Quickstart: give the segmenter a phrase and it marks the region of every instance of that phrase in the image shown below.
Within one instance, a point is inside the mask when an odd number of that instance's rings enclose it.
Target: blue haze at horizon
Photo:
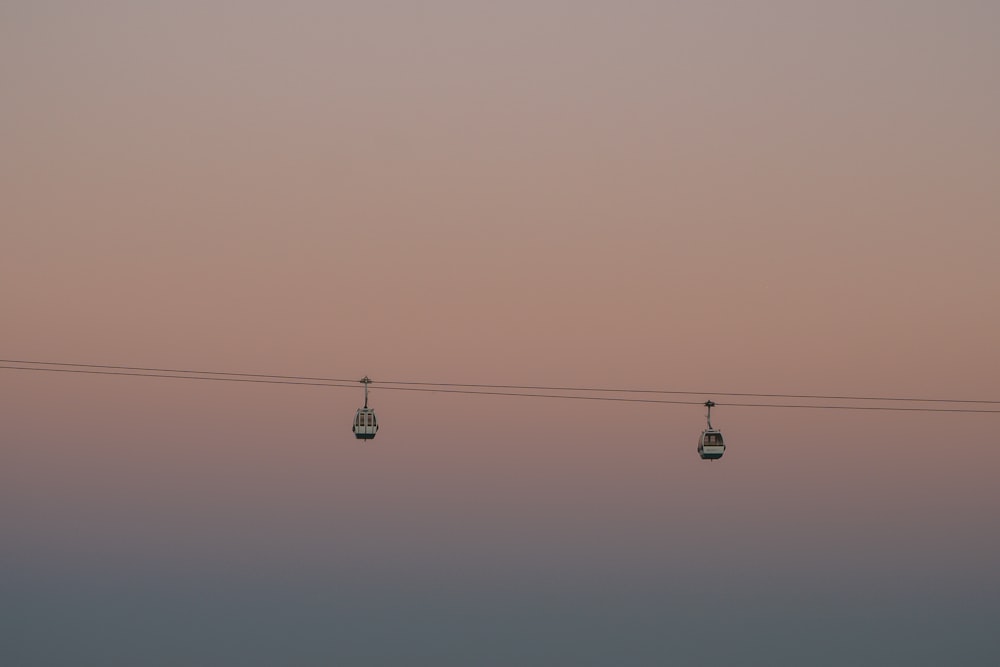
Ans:
[[[269,391],[276,412],[248,416],[242,406],[262,398],[244,390],[192,389],[169,409],[148,407],[127,386],[102,383],[112,402],[88,417],[71,404],[85,382],[67,382],[57,393],[38,379],[34,387],[81,421],[79,435],[67,435],[58,425],[22,427],[7,448],[4,521],[5,654],[24,665],[67,664],[80,654],[105,663],[178,664],[396,664],[407,661],[441,664],[710,664],[736,659],[749,664],[939,664],[960,655],[964,664],[992,664],[998,653],[994,629],[1000,580],[994,566],[1000,551],[993,526],[996,498],[987,469],[949,455],[939,442],[953,435],[971,442],[984,418],[812,415],[784,428],[778,414],[728,410],[730,452],[718,465],[698,462],[693,442],[701,416],[697,409],[602,405],[597,409],[519,399],[458,399],[464,430],[482,419],[473,438],[439,428],[439,397],[380,396],[385,429],[371,445],[355,443],[347,430],[353,394]],[[101,421],[124,407],[135,411],[112,424]],[[982,444],[971,452],[990,462],[995,455]],[[146,389],[176,396],[177,389]]]

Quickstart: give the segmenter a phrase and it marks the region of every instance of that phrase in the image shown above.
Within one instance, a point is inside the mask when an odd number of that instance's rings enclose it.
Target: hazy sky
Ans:
[[[373,379],[635,387],[672,390],[921,396],[1000,400],[1000,4],[993,2],[147,2],[7,2],[0,9],[0,357]],[[372,443],[355,443],[348,427],[362,391],[0,372],[0,662],[15,664],[526,664],[995,665],[1000,658],[1000,489],[997,415],[880,414],[722,407],[712,416],[731,446],[721,463],[702,463],[694,452],[702,408],[372,392],[383,428]]]

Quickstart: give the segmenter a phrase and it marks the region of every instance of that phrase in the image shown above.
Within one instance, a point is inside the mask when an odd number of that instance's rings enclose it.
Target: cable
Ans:
[[[778,398],[849,401],[876,401],[1000,405],[1000,400],[972,400],[901,397],[814,395],[805,395],[770,393],[726,392],[635,389],[621,388],[573,387],[526,385],[506,385],[380,380],[372,383],[382,388],[388,385],[490,389],[508,389],[532,391],[557,391],[675,395],[720,396],[756,398]],[[281,380],[298,380],[328,383],[333,382],[358,383],[356,379],[261,374],[137,367],[110,365],[0,359],[0,363],[10,363],[105,369],[245,377]]]
[[[49,366],[58,366],[82,368],[90,368],[171,373],[230,376],[293,380],[303,380],[323,382],[341,382],[358,383],[356,379],[346,379],[277,375],[272,375],[253,373],[189,370],[162,368],[136,367],[113,365],[54,362],[17,360],[8,360],[0,359],[0,363],[8,363],[29,364]]]
[[[51,368],[37,368],[6,366],[0,365],[0,369],[55,372],[67,373],[108,375],[132,377],[148,377],[193,380],[220,381],[252,383],[313,386],[356,388],[355,384],[335,384],[331,382],[313,382],[258,379],[253,379],[238,377],[205,377],[194,375],[170,375],[157,373],[127,372],[104,370],[67,369]],[[245,374],[232,374],[236,375],[247,375]],[[168,371],[172,372],[182,372],[180,371]],[[216,375],[226,375],[220,373]]]
[[[383,384],[459,387],[561,391],[655,394],[692,395],[769,398],[783,398],[831,400],[878,401],[892,401],[938,403],[977,404],[1000,404],[1000,400],[931,399],[926,398],[904,397],[841,396],[829,395],[804,395],[769,393],[752,393],[697,391],[663,390],[608,388],[556,387],[544,386],[514,385],[467,384],[401,381],[383,381],[377,383]]]
[[[295,376],[222,377],[225,373],[213,372],[211,377],[190,374],[186,375],[144,372],[126,372],[119,370],[91,370],[79,368],[40,368],[0,365],[0,369],[65,373],[164,378],[173,379],[221,381],[266,384],[314,386],[346,388],[356,388],[356,384],[335,384],[340,381],[323,382],[303,381],[265,378],[294,378]],[[408,387],[378,386],[383,390],[407,391],[477,395],[621,402],[655,404],[690,405],[703,405],[702,401],[685,401],[620,397],[567,395],[490,391],[473,391],[469,390],[427,387]],[[734,407],[769,408],[858,410],[869,411],[933,412],[1000,414],[1000,410],[969,408],[947,408],[868,406],[785,404],[757,403],[715,403],[720,406]],[[181,373],[186,371],[166,371],[172,373]],[[231,375],[247,376],[252,374],[235,374]]]

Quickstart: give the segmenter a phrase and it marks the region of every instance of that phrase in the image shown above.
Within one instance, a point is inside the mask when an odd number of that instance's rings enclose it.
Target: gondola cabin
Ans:
[[[702,460],[715,460],[721,458],[725,451],[725,446],[722,434],[718,429],[707,429],[700,434],[697,450]]]
[[[357,439],[373,439],[378,431],[378,424],[374,409],[365,407],[357,410],[354,420],[353,429],[354,434]]]
[[[725,446],[722,434],[717,428],[713,428],[711,422],[711,409],[716,405],[713,401],[709,400],[704,403],[707,409],[707,428],[701,434],[699,438],[697,450],[702,460],[716,460],[721,458],[725,451]]]
[[[378,423],[373,409],[368,407],[368,386],[372,381],[369,377],[365,376],[360,382],[364,385],[364,406],[356,411],[354,422],[352,429],[356,439],[369,440],[374,438],[378,430]]]

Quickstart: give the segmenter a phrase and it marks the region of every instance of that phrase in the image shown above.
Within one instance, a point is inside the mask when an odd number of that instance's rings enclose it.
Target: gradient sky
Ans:
[[[680,390],[920,396],[1000,400],[1000,4],[993,2],[284,2],[9,2],[0,3],[0,353],[5,358],[398,380],[609,386]],[[372,392],[383,428],[374,442],[355,443],[348,428],[362,391],[0,371],[0,662],[7,664],[693,665],[996,664],[1000,661],[1000,458],[997,415],[893,414],[721,407],[713,417],[730,446],[721,463],[703,464],[694,452],[702,408]]]

